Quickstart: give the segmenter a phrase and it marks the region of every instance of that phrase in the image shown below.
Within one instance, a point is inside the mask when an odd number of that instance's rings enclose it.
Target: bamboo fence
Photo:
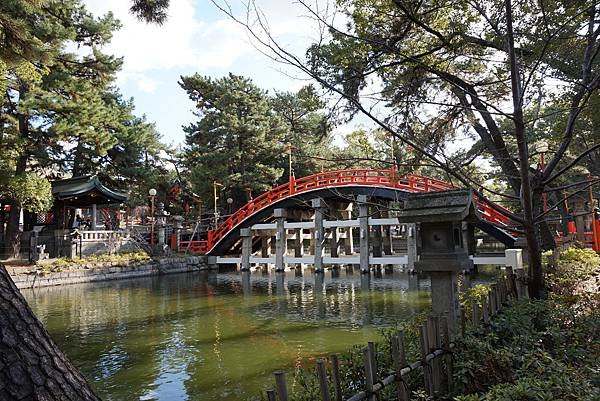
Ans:
[[[374,342],[369,342],[363,350],[364,381],[365,389],[344,400],[340,372],[339,354],[330,355],[329,360],[319,359],[316,363],[316,368],[321,397],[321,401],[377,401],[382,390],[394,385],[397,401],[410,401],[410,388],[405,378],[412,372],[419,371],[423,374],[426,392],[429,396],[436,397],[452,392],[453,370],[452,353],[455,346],[454,339],[446,316],[431,316],[419,328],[420,350],[420,359],[411,363],[407,363],[404,332],[400,330],[392,337],[391,350],[395,368],[382,378],[377,378],[377,361]],[[510,305],[512,300],[528,297],[523,269],[517,269],[515,274],[509,269],[507,275],[491,285],[482,307],[476,302],[472,302],[470,311],[471,323],[474,327],[489,326],[491,318],[497,314],[501,308]],[[275,389],[267,390],[267,401],[290,401],[284,372],[278,370],[275,374]],[[463,307],[459,307],[458,326],[457,334],[464,337],[466,329],[466,313]],[[329,361],[329,377],[327,367]]]

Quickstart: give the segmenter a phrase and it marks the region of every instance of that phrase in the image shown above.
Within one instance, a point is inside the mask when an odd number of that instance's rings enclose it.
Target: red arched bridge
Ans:
[[[227,251],[239,238],[239,229],[248,227],[269,217],[274,208],[299,205],[314,197],[347,199],[352,196],[361,194],[376,198],[391,200],[402,200],[410,193],[439,191],[457,189],[453,185],[440,180],[413,174],[399,175],[394,168],[387,170],[341,170],[320,173],[298,179],[291,177],[290,182],[274,188],[253,199],[230,216],[214,230],[208,231],[207,240],[187,242],[182,240],[180,247],[194,252],[217,255]],[[512,244],[515,238],[510,234],[510,219],[500,211],[507,210],[484,199],[476,199],[476,204],[482,219],[478,227],[494,236],[506,244]]]

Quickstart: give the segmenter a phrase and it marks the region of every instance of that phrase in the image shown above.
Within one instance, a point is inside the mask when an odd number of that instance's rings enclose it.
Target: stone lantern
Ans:
[[[420,258],[415,264],[415,269],[419,272],[429,273],[431,280],[432,306],[434,315],[440,316],[447,313],[450,330],[454,330],[456,318],[458,314],[458,288],[457,279],[459,272],[472,269],[473,263],[468,254],[468,246],[465,242],[462,229],[464,221],[474,223],[479,219],[477,211],[473,203],[473,196],[471,190],[452,190],[409,195],[404,208],[400,213],[398,217],[401,223],[419,223],[419,229],[417,233],[417,241],[420,251]]]

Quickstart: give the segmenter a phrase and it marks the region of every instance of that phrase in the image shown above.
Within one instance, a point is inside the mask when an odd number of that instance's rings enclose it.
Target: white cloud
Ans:
[[[104,50],[109,53],[124,58],[124,65],[119,77],[121,85],[128,80],[135,81],[140,90],[153,91],[158,84],[144,76],[145,73],[175,68],[192,67],[201,70],[229,66],[250,50],[244,30],[232,21],[223,19],[208,23],[197,19],[195,6],[193,0],[172,0],[167,21],[163,26],[142,23],[129,13],[129,1],[119,0],[85,0],[86,5],[90,11],[97,15],[105,14],[110,10],[122,22],[122,28],[115,33],[111,42]]]
[[[161,26],[141,22],[129,13],[130,0],[83,0],[88,9],[96,15],[101,15],[110,11],[122,22],[122,28],[115,33],[111,42],[104,50],[109,53],[124,58],[124,65],[119,77],[121,85],[130,79],[137,83],[139,89],[147,92],[156,89],[157,83],[143,78],[145,73],[176,68],[193,68],[200,71],[205,71],[215,68],[226,68],[243,59],[248,60],[259,55],[258,51],[254,49],[244,28],[223,14],[222,18],[211,21],[202,21],[194,0],[172,0],[168,13],[168,18],[165,24]],[[307,18],[305,10],[291,2],[282,1],[265,0],[258,2],[258,6],[265,16],[274,35],[293,47],[305,49],[310,40],[309,36],[317,31],[313,21]],[[264,56],[265,69],[272,63]]]
[[[154,93],[159,85],[159,82],[151,78],[144,74],[138,73],[121,73],[118,78],[117,83],[121,85],[125,83],[127,80],[131,80],[135,82],[138,89],[143,92],[148,93]]]

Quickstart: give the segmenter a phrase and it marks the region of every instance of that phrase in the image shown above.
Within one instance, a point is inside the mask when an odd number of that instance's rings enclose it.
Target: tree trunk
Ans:
[[[81,142],[81,138],[78,138],[78,142],[76,148],[74,152],[73,164],[71,172],[72,172],[72,176],[75,177],[82,175],[83,169],[83,146]]]
[[[53,341],[48,333],[29,307],[24,298],[14,284],[4,266],[0,265],[0,400],[85,400],[99,401],[84,377],[71,363]]]
[[[538,225],[535,221],[534,208],[534,196],[529,167],[529,152],[526,133],[526,126],[524,121],[520,70],[519,63],[514,46],[514,39],[512,5],[511,0],[505,0],[508,51],[510,63],[512,98],[514,110],[513,112],[514,132],[518,148],[521,184],[520,197],[523,210],[524,226],[529,258],[529,293],[532,298],[541,298],[543,290],[543,270],[541,258],[541,249],[538,232]]]
[[[20,205],[13,201],[10,206],[10,210],[7,222],[5,240],[5,246],[4,253],[7,258],[17,258],[20,252],[21,233],[19,225],[21,209]]]
[[[20,251],[20,247],[21,233],[19,227],[19,223],[21,211],[21,205],[13,199],[10,204],[11,207],[7,223],[5,240],[4,244],[5,248],[4,250],[5,256],[17,258]],[[17,114],[19,136],[25,141],[29,135],[29,124],[28,115],[21,113]],[[28,157],[25,150],[18,158],[15,169],[15,175],[18,175],[26,171]],[[19,99],[25,99],[29,88],[22,82],[19,87]]]
[[[6,226],[5,245],[4,254],[8,257],[17,258],[20,252],[21,234],[20,228],[19,226],[21,210],[22,210],[21,205],[13,199],[10,204],[10,210]],[[16,165],[15,172],[16,175],[25,173],[27,160],[26,156],[21,156],[18,160]]]

